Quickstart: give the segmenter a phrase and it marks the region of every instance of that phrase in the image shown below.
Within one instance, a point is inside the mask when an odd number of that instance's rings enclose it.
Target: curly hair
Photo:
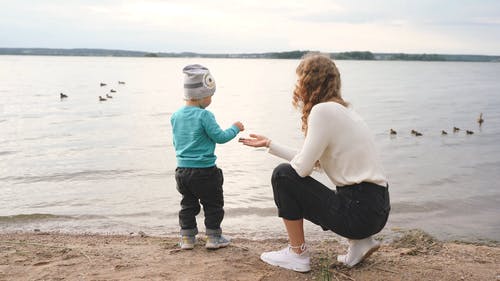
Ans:
[[[307,136],[308,122],[308,117],[313,106],[319,103],[333,101],[347,107],[348,103],[344,101],[341,95],[341,83],[340,74],[335,64],[328,55],[317,53],[309,53],[303,56],[302,60],[296,70],[298,78],[293,94],[293,99],[292,103],[295,108],[301,109],[302,113],[302,130]]]

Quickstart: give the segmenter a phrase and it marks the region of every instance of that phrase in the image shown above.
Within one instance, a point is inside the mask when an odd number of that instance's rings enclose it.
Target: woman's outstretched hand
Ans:
[[[269,147],[269,145],[271,141],[266,137],[261,135],[253,134],[249,134],[250,138],[240,138],[239,141],[245,145],[253,147]]]

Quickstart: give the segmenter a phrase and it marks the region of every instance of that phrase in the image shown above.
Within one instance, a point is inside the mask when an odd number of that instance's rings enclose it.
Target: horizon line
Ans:
[[[179,54],[188,53],[204,55],[234,55],[257,54],[282,53],[299,52],[317,52],[331,54],[345,53],[356,52],[369,52],[373,54],[399,54],[422,55],[422,54],[429,55],[451,55],[474,56],[496,57],[500,57],[500,54],[496,55],[487,54],[459,53],[442,53],[422,52],[418,53],[410,52],[386,52],[388,51],[380,52],[365,50],[335,51],[334,52],[328,51],[308,50],[310,49],[303,50],[299,49],[284,51],[275,51],[253,52],[206,52],[184,51],[154,51],[134,50],[126,49],[106,48],[84,47],[69,48],[39,47],[4,47],[0,46],[0,49],[34,49],[57,50],[93,50],[116,51],[135,52],[139,53],[160,54]]]

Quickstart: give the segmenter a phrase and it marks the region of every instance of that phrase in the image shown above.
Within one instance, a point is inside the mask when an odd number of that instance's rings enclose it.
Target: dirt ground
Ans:
[[[369,258],[357,266],[351,269],[344,267],[336,262],[336,254],[346,252],[346,246],[335,241],[319,241],[309,242],[312,260],[312,271],[308,273],[298,273],[265,264],[258,258],[263,251],[276,250],[286,245],[286,240],[280,239],[255,240],[235,239],[229,247],[214,251],[205,250],[203,241],[199,239],[194,250],[182,251],[177,248],[178,237],[149,237],[142,233],[128,236],[78,235],[36,232],[28,233],[0,234],[0,280],[274,280],[425,280],[500,280],[500,247],[496,245],[478,245],[437,241],[421,231],[410,231],[391,243],[385,244]]]

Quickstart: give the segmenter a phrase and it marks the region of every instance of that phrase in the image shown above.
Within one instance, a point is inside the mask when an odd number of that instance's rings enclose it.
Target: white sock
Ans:
[[[380,247],[380,244],[376,241],[371,236],[365,239],[357,240],[349,240],[349,244],[348,253],[345,255],[338,255],[337,260],[342,263],[349,267],[352,267],[357,264],[370,255]]]

